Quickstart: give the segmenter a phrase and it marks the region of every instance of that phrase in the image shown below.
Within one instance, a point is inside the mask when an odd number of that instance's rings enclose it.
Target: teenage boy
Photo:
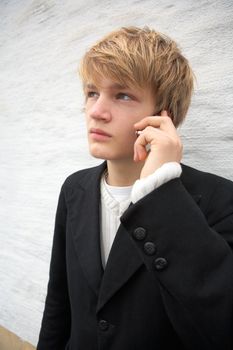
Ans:
[[[85,111],[90,152],[95,158],[105,159],[104,163],[94,168],[82,170],[68,177],[61,189],[57,212],[47,297],[37,350],[57,350],[61,349],[78,350],[161,350],[174,349],[203,350],[232,349],[233,329],[232,325],[233,307],[233,185],[230,181],[180,164],[182,157],[182,144],[176,129],[187,113],[193,89],[193,74],[188,62],[173,40],[148,28],[129,27],[113,32],[95,45],[85,54],[80,69],[85,95]]]

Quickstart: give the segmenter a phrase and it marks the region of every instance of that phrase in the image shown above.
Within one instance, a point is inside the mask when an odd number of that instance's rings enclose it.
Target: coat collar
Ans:
[[[202,197],[202,194],[198,191],[200,191],[200,174],[201,172],[193,168],[188,166],[181,163],[182,171],[181,178],[180,178],[182,183],[191,196],[195,202],[199,205]]]

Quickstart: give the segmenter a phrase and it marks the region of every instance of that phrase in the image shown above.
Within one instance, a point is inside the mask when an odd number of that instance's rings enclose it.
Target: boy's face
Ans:
[[[107,79],[102,79],[97,86],[87,83],[85,88],[86,102],[85,107],[89,146],[90,152],[92,156],[106,160],[129,161],[133,161],[133,148],[136,138],[134,124],[146,116],[154,115],[155,109],[155,102],[149,90],[145,89],[123,87],[111,80]]]

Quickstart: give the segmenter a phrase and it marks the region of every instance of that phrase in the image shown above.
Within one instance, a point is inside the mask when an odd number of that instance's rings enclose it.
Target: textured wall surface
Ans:
[[[99,163],[88,155],[83,115],[81,111],[83,98],[76,73],[77,65],[86,48],[97,39],[111,30],[125,25],[152,26],[176,39],[193,66],[197,80],[193,101],[186,121],[179,131],[184,141],[184,163],[233,179],[233,118],[232,114],[233,106],[233,4],[231,0],[206,1],[132,0],[109,1],[105,0],[69,0],[65,1],[47,0],[1,0],[0,5],[0,122],[0,247],[0,324],[35,344],[37,340],[44,304],[47,282],[55,212],[60,186],[67,175],[79,169]]]

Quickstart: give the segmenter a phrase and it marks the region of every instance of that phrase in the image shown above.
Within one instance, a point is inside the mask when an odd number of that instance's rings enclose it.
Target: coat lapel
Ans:
[[[139,268],[143,263],[138,253],[135,245],[130,237],[128,232],[125,230],[123,225],[120,225],[118,230],[110,252],[100,288],[99,299],[97,307],[97,312],[101,309],[112,296],[120,289]]]
[[[74,240],[74,244],[76,252],[84,273],[89,284],[97,296],[98,294],[103,272],[100,249],[99,228],[99,213],[100,191],[99,187],[101,175],[105,167],[105,163],[83,173],[83,176],[74,187],[73,191],[68,200],[68,210],[71,227]]]
[[[91,287],[99,298],[97,309],[100,309],[112,296],[132,275],[142,264],[141,260],[132,241],[122,225],[119,228],[112,246],[106,267],[104,272],[102,265],[100,246],[100,221],[99,217],[100,195],[100,182],[101,176],[106,166],[106,162],[101,165],[85,172],[83,176],[74,187],[73,191],[67,201],[68,203],[69,220],[71,225],[75,248],[79,261],[88,282]]]

